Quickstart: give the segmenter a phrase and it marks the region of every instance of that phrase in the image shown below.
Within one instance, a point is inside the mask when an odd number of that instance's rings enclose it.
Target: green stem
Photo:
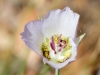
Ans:
[[[59,69],[55,69],[55,75],[59,75]]]

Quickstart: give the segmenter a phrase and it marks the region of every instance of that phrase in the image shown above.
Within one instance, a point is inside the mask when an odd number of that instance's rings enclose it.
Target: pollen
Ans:
[[[70,41],[68,37],[61,36],[63,35],[61,34],[59,35],[55,35],[50,38],[46,38],[46,40],[42,43],[41,50],[42,53],[44,57],[48,59],[50,61],[56,62],[57,63],[61,63],[65,61],[70,58],[71,58],[72,54],[72,46]]]

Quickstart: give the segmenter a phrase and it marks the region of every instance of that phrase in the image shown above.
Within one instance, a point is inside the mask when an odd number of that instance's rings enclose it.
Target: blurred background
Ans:
[[[81,15],[80,16],[79,25],[78,23],[77,37],[84,33],[86,33],[86,35],[82,41],[81,42],[78,48],[78,54],[76,58],[77,60],[65,66],[64,68],[60,69],[60,75],[100,75],[100,0],[0,0],[0,75],[54,75],[54,70],[52,67],[44,65],[43,64],[41,57],[28,48],[21,39],[20,33],[23,32],[24,27],[27,22],[32,21],[38,19],[38,17],[42,18],[44,16],[51,10],[56,9],[62,9],[67,6],[68,6],[74,11]]]

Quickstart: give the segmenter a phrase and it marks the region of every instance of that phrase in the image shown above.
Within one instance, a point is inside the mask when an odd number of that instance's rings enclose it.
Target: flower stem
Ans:
[[[59,75],[59,69],[56,68],[55,71],[55,75]]]

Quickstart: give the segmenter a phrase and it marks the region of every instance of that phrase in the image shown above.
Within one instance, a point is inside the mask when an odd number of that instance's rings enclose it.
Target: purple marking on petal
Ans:
[[[59,45],[60,41],[62,35],[62,33],[58,39],[58,43]]]

